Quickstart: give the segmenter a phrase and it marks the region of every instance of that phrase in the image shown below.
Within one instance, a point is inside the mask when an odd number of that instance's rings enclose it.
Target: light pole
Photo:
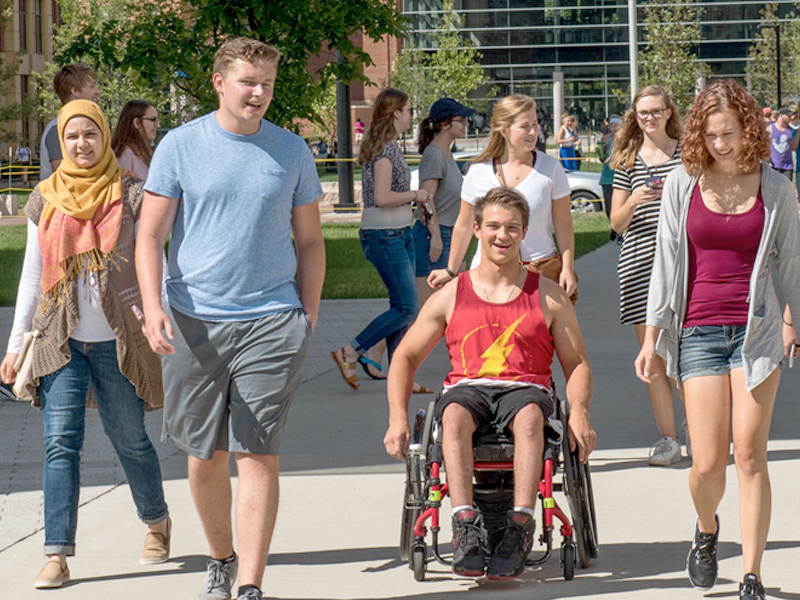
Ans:
[[[638,56],[637,7],[636,0],[628,0],[629,29],[629,54],[630,58],[631,102],[638,91]]]
[[[776,44],[775,48],[776,54],[776,69],[777,75],[776,79],[777,87],[777,104],[776,109],[780,109],[782,104],[781,66],[781,53],[780,30],[781,24],[779,21],[771,24],[762,24],[758,26],[761,28],[773,28],[775,31],[775,36]]]

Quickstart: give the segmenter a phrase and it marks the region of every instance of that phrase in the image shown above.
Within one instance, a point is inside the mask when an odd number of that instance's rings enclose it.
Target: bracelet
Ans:
[[[792,323],[788,323],[785,321],[783,321],[783,324],[787,326],[794,327],[794,324]]]
[[[445,269],[448,275],[453,279],[457,278],[457,274],[452,271],[449,267],[450,266],[446,266]]]
[[[413,201],[416,202],[417,202],[418,198],[418,190],[413,190],[414,194],[414,197]]]

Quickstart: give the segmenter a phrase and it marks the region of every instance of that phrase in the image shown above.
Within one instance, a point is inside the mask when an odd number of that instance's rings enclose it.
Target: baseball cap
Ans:
[[[770,107],[764,107],[763,110],[763,114],[766,115],[767,115],[771,114],[772,110]]]
[[[470,108],[451,98],[441,98],[432,105],[429,115],[430,119],[434,122],[439,122],[450,116],[455,116],[466,117],[476,113],[475,109]]]

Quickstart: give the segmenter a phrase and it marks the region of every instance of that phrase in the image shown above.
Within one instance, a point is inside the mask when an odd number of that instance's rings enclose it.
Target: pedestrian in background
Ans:
[[[603,191],[604,201],[604,209],[610,221],[610,215],[612,202],[614,171],[609,165],[610,155],[613,150],[613,146],[614,136],[618,130],[622,122],[620,115],[613,114],[607,120],[608,124],[606,133],[604,133],[603,150],[605,157],[603,160],[600,182]],[[622,242],[622,236],[612,229],[610,235],[610,240],[615,241]]]
[[[416,221],[412,229],[416,258],[416,284],[420,307],[434,291],[427,283],[427,279],[432,270],[445,268],[449,257],[452,232],[459,212],[463,175],[452,155],[450,149],[456,139],[463,138],[466,132],[467,118],[476,111],[450,98],[441,98],[432,105],[429,115],[420,124],[418,133],[419,151],[422,156],[419,167],[420,188],[426,190],[434,199],[427,206],[431,207],[429,214],[422,205],[418,208]]]
[[[658,355],[667,363],[665,372],[683,385],[693,453],[689,484],[697,515],[694,539],[686,564],[691,585],[706,591],[717,582],[720,523],[716,513],[724,492],[731,438],[739,486],[739,509],[744,575],[738,591],[740,600],[766,600],[761,578],[761,560],[766,545],[771,511],[771,494],[767,461],[767,444],[783,356],[791,350],[783,344],[797,341],[797,332],[790,321],[783,321],[772,277],[776,272],[792,313],[800,316],[800,222],[792,184],[762,161],[769,157],[769,140],[757,102],[733,80],[720,80],[702,90],[687,116],[683,147],[683,165],[670,174],[664,190],[654,266],[649,291],[645,340],[635,365],[637,374],[646,383],[665,375],[653,366]]]
[[[578,170],[578,163],[575,159],[576,155],[576,147],[579,143],[577,127],[577,119],[568,113],[562,114],[562,124],[557,134],[556,139],[559,149],[559,156],[564,169],[568,171]]]
[[[146,181],[153,152],[153,146],[160,123],[155,105],[143,100],[131,100],[125,104],[121,112],[113,135],[111,144],[121,168],[125,169],[138,179]]]
[[[76,100],[64,105],[58,116],[58,128],[63,157],[55,174],[35,187],[24,209],[28,218],[28,238],[8,352],[0,367],[4,383],[16,380],[15,366],[25,331],[38,331],[32,358],[33,405],[41,407],[45,432],[44,499],[45,553],[49,559],[33,583],[36,588],[58,588],[71,579],[66,557],[74,556],[80,488],[80,462],[87,404],[97,408],[106,434],[113,445],[125,473],[139,518],[149,526],[140,562],[147,564],[163,563],[169,558],[171,527],[163,491],[159,459],[144,427],[144,411],[162,408],[163,398],[160,359],[150,350],[133,310],[141,301],[134,265],[134,229],[141,207],[142,189],[123,174],[110,147],[111,134],[104,116],[94,101]],[[38,298],[44,303],[37,311]]]
[[[610,219],[613,230],[624,236],[618,264],[621,323],[633,325],[640,348],[644,338],[648,289],[655,251],[657,228],[661,206],[661,193],[665,178],[680,165],[680,145],[681,127],[677,109],[664,89],[658,86],[646,86],[636,94],[631,107],[625,114],[620,128],[615,137],[609,167],[615,171]],[[649,459],[650,465],[665,466],[681,460],[681,447],[677,440],[672,389],[667,376],[661,376],[646,385],[660,438],[651,448]],[[665,365],[656,357],[653,368],[663,375]]]
[[[347,385],[357,391],[360,385],[356,371],[357,364],[380,369],[380,342],[386,339],[389,361],[403,336],[418,313],[419,305],[415,283],[415,256],[413,236],[411,230],[413,201],[423,208],[432,202],[432,195],[424,189],[410,190],[410,171],[396,138],[410,127],[413,114],[408,97],[403,91],[388,87],[380,92],[373,105],[372,120],[365,132],[358,159],[362,167],[362,194],[364,205],[361,221],[360,238],[364,255],[375,267],[387,288],[390,304],[389,309],[375,318],[348,344],[330,353]],[[416,391],[431,391],[418,385]],[[378,346],[374,355],[369,351]]]

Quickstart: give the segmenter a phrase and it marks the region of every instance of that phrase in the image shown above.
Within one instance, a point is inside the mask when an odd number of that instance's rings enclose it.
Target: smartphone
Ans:
[[[656,190],[662,186],[663,178],[656,176],[651,176],[646,179],[645,184],[648,187],[654,190]]]

